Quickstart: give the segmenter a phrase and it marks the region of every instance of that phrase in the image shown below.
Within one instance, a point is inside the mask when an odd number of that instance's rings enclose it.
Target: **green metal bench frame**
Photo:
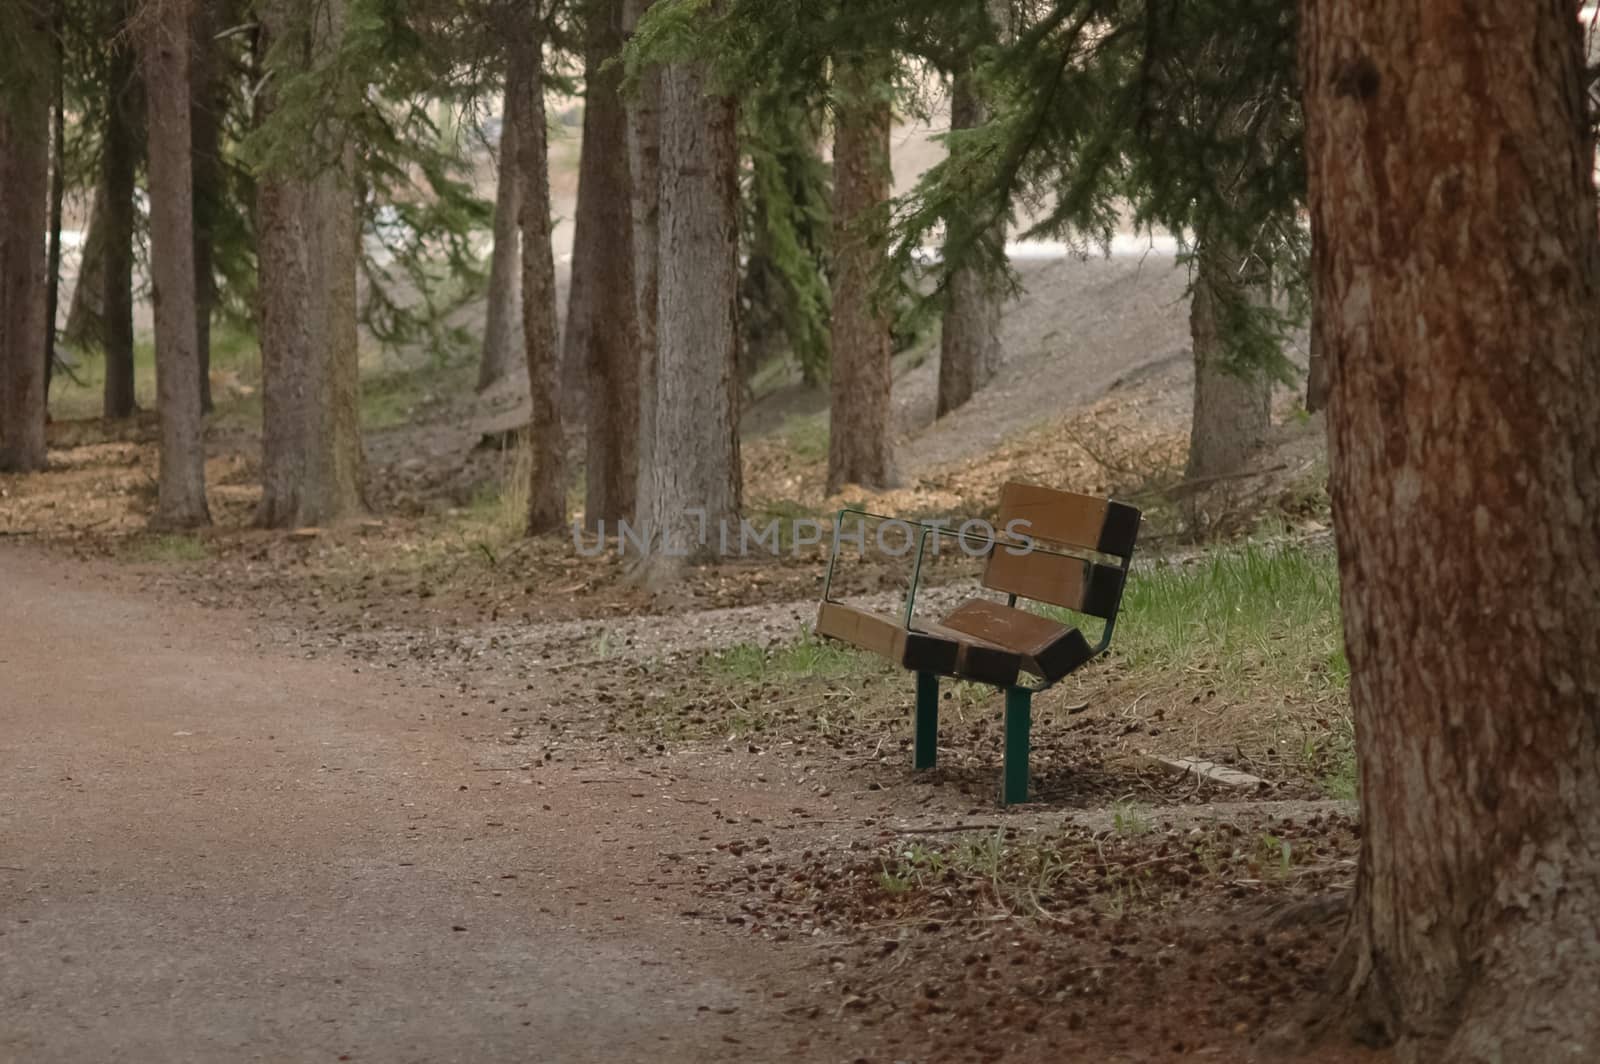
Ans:
[[[824,587],[823,603],[833,603],[832,586],[839,559],[844,519],[852,515],[868,520],[899,523],[920,530],[901,622],[907,631],[914,631],[915,606],[927,545],[931,536],[945,536],[961,540],[964,544],[981,543],[990,551],[998,548],[1025,547],[1031,552],[1084,561],[1099,553],[1086,549],[1076,552],[1055,550],[1024,537],[1003,540],[990,535],[977,535],[941,525],[871,513],[862,509],[844,508],[835,517],[832,549]],[[1005,688],[1003,772],[1000,789],[1001,806],[1027,802],[1029,786],[1033,695],[1048,690],[1066,676],[1033,685],[1018,683]],[[937,763],[939,674],[919,671],[916,675],[916,693],[913,760],[914,770],[932,769]],[[1102,633],[1083,664],[1100,656],[1110,645],[1121,603],[1121,593],[1103,623]],[[1132,544],[1126,556],[1116,556],[1116,566],[1125,578],[1131,563]],[[1015,608],[1020,595],[1009,594],[1006,605]]]

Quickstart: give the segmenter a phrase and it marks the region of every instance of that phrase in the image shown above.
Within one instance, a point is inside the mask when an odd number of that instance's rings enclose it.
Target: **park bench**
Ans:
[[[886,517],[855,509],[841,510],[836,518],[833,548],[815,633],[872,652],[916,674],[914,767],[932,769],[937,759],[938,677],[953,677],[991,685],[1005,690],[1004,761],[1000,797],[1002,806],[1028,800],[1032,696],[1053,686],[1108,649],[1141,519],[1139,510],[1115,501],[1013,482],[1002,489],[997,525],[978,535],[952,527]],[[917,546],[904,611],[894,616],[868,611],[834,600],[832,590],[845,520],[852,515],[864,521],[897,521],[912,529]],[[1004,602],[983,598],[969,599],[934,623],[916,618],[916,599],[928,545],[936,536],[957,539],[984,560],[982,586],[1006,596]],[[1020,607],[1020,600],[1060,607],[1104,622],[1094,645],[1075,627]]]

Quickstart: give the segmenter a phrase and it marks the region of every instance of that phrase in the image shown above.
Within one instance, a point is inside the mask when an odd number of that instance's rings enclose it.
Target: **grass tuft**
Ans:
[[[1270,688],[1312,698],[1346,692],[1350,673],[1343,649],[1336,563],[1332,551],[1252,545],[1218,551],[1185,565],[1162,564],[1131,573],[1113,646],[1116,655],[1131,669],[1179,670],[1204,676],[1211,682],[1238,693]]]
[[[175,534],[159,534],[138,537],[130,541],[126,549],[126,555],[131,561],[151,563],[176,563],[200,561],[210,557],[210,550],[206,543],[191,535]]]
[[[795,642],[768,648],[749,643],[736,645],[710,654],[706,660],[707,672],[727,680],[755,683],[805,678],[838,678],[859,674],[865,666],[862,657],[847,649],[807,637]]]

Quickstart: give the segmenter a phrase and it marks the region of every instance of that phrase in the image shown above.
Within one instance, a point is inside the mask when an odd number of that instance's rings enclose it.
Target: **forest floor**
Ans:
[[[1284,407],[1253,475],[1194,494],[1179,485],[1187,431],[1181,285],[1137,262],[1047,264],[1009,320],[1007,373],[971,411],[929,428],[927,345],[900,359],[903,489],[830,498],[820,489],[827,427],[802,389],[771,383],[746,421],[746,509],[786,530],[847,500],[892,513],[987,516],[1008,476],[1135,498],[1149,517],[1113,654],[1036,702],[1033,802],[999,810],[999,700],[976,684],[946,685],[938,770],[910,771],[909,678],[808,635],[827,559],[821,544],[695,570],[660,592],[640,588],[616,545],[589,559],[570,541],[522,541],[517,452],[478,445],[516,406],[516,397],[462,398],[471,367],[407,371],[368,387],[369,520],[284,534],[250,529],[257,461],[249,393],[231,392],[209,435],[213,529],[189,536],[146,533],[155,469],[152,425],[57,420],[48,474],[0,478],[0,703],[0,949],[0,1059],[1060,1061],[1271,1060],[1258,1041],[1314,1001],[1341,927],[1337,902],[1352,877],[1360,830],[1318,426]],[[905,563],[867,556],[842,567],[839,589],[852,600],[894,602]],[[1156,758],[1223,763],[1263,781],[1241,790],[1170,772]],[[971,592],[975,573],[954,560],[931,571],[931,608]],[[1364,1051],[1330,1050],[1311,1060],[1368,1059]]]

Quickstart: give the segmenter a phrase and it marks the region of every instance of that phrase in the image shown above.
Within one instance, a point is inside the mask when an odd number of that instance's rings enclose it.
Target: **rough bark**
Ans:
[[[1321,323],[1313,307],[1309,325],[1308,364],[1305,404],[1307,412],[1316,413],[1327,408],[1329,388],[1327,360],[1324,355],[1324,344],[1321,334]]]
[[[78,264],[66,321],[60,338],[67,344],[99,351],[104,347],[103,324],[103,303],[107,237],[107,187],[103,178],[104,168],[102,164],[101,176],[96,179],[87,232],[79,255]]]
[[[340,130],[329,126],[318,131],[317,153],[326,161],[314,174],[271,169],[258,182],[257,220],[260,279],[260,331],[263,367],[263,498],[257,521],[270,528],[329,524],[362,511],[362,451],[359,430],[356,277],[358,242],[353,146],[340,142]],[[262,8],[263,49],[284,40],[283,63],[304,66],[320,59],[338,41],[346,11],[341,0],[318,3],[309,13],[291,0],[278,0]],[[270,83],[259,100],[268,115],[276,102]]]
[[[140,46],[148,103],[151,266],[160,439],[157,510],[153,525],[182,528],[210,524],[205,492],[205,453],[200,378],[197,369],[197,299],[194,256],[192,147],[190,121],[190,0],[156,0],[140,28]]]
[[[658,374],[657,335],[660,217],[660,101],[661,75],[659,67],[651,64],[639,72],[632,96],[628,100],[628,152],[631,181],[636,328],[639,360],[636,513],[647,512],[646,500],[652,497],[654,430]],[[624,15],[626,31],[631,34],[653,0],[627,0]]]
[[[0,106],[0,471],[25,472],[43,469],[46,464],[44,371],[38,348],[45,329],[45,285],[50,103],[49,81],[6,85],[7,97]],[[43,4],[31,3],[18,13],[14,23],[21,54],[43,56],[49,53],[48,16]]]
[[[486,308],[486,320],[477,387],[481,392],[512,374],[523,360],[522,338],[521,247],[518,215],[520,200],[518,175],[516,125],[507,113],[502,116],[492,250]]]
[[[596,0],[589,8],[586,48],[586,90],[579,195],[575,228],[573,293],[579,292],[579,273],[589,302],[587,327],[571,334],[583,345],[578,351],[586,370],[587,420],[585,525],[590,528],[634,517],[638,471],[639,376],[636,304],[634,300],[632,197],[627,143],[628,117],[621,94],[622,70],[615,62],[623,43],[622,0]],[[576,306],[569,304],[568,324],[581,317]],[[604,296],[604,312],[598,314],[595,299]]]
[[[61,42],[64,29],[64,7],[58,3],[53,14],[53,84],[51,108],[52,120],[48,223],[48,246],[46,276],[46,304],[42,355],[44,378],[44,391],[48,419],[48,397],[56,360],[57,322],[59,305],[62,247],[62,232],[65,186],[65,64]]]
[[[942,320],[937,406],[937,417],[943,417],[964,405],[997,374],[1001,360],[1000,325],[1004,294],[1000,285],[977,269],[969,267],[954,271],[948,282],[948,301]],[[951,127],[956,130],[975,128],[988,122],[988,109],[969,70],[954,77],[951,105]],[[986,238],[1004,245],[1006,225],[1002,218]]]
[[[737,536],[742,483],[738,435],[737,323],[738,253],[738,158],[735,103],[731,98],[710,94],[710,76],[700,64],[673,63],[662,71],[660,125],[660,257],[657,310],[657,375],[649,507],[643,511],[654,543],[644,575],[659,583],[681,564],[715,556],[724,526]]]
[[[219,0],[194,0],[190,17],[190,119],[193,183],[193,249],[196,316],[196,362],[203,413],[213,409],[210,374],[211,321],[216,295],[213,252],[217,226],[226,194],[225,174],[221,152],[221,124],[228,103],[227,64],[218,51],[215,33],[227,28],[224,3]]]
[[[542,63],[542,45],[532,13],[520,11],[508,45],[508,113],[517,126],[516,139],[521,199],[520,212],[524,341],[531,401],[528,443],[532,455],[529,490],[528,535],[535,536],[564,530],[567,519],[567,470],[561,406],[562,378],[557,332],[557,299],[553,251],[547,132]]]
[[[1560,1062],[1600,1060],[1600,817],[1600,434],[1600,265],[1580,30],[1570,2],[1497,0],[1468,7],[1373,0],[1312,0],[1302,23],[1316,303],[1328,367],[1331,476],[1361,777],[1363,837],[1352,915],[1335,973],[1339,1027],[1370,1043],[1399,1042],[1408,1060]]]
[[[871,62],[851,57],[837,63],[838,95],[834,152],[834,192],[831,350],[830,433],[827,489],[831,494],[852,483],[874,490],[893,486],[896,480],[892,449],[892,316],[875,296],[887,248],[887,203],[893,187],[890,160],[891,110]]]
[[[1243,469],[1251,455],[1262,445],[1270,426],[1272,380],[1264,371],[1230,364],[1224,307],[1229,300],[1240,302],[1265,298],[1257,285],[1248,279],[1243,258],[1223,241],[1205,241],[1198,254],[1191,296],[1190,320],[1195,376],[1193,411],[1187,479],[1198,480],[1231,474]]]
[[[115,419],[130,417],[136,410],[134,368],[133,289],[136,172],[143,139],[142,120],[144,92],[132,46],[120,37],[114,44],[106,122],[101,152],[102,180],[105,190],[105,226],[101,332],[105,357],[103,416]]]

